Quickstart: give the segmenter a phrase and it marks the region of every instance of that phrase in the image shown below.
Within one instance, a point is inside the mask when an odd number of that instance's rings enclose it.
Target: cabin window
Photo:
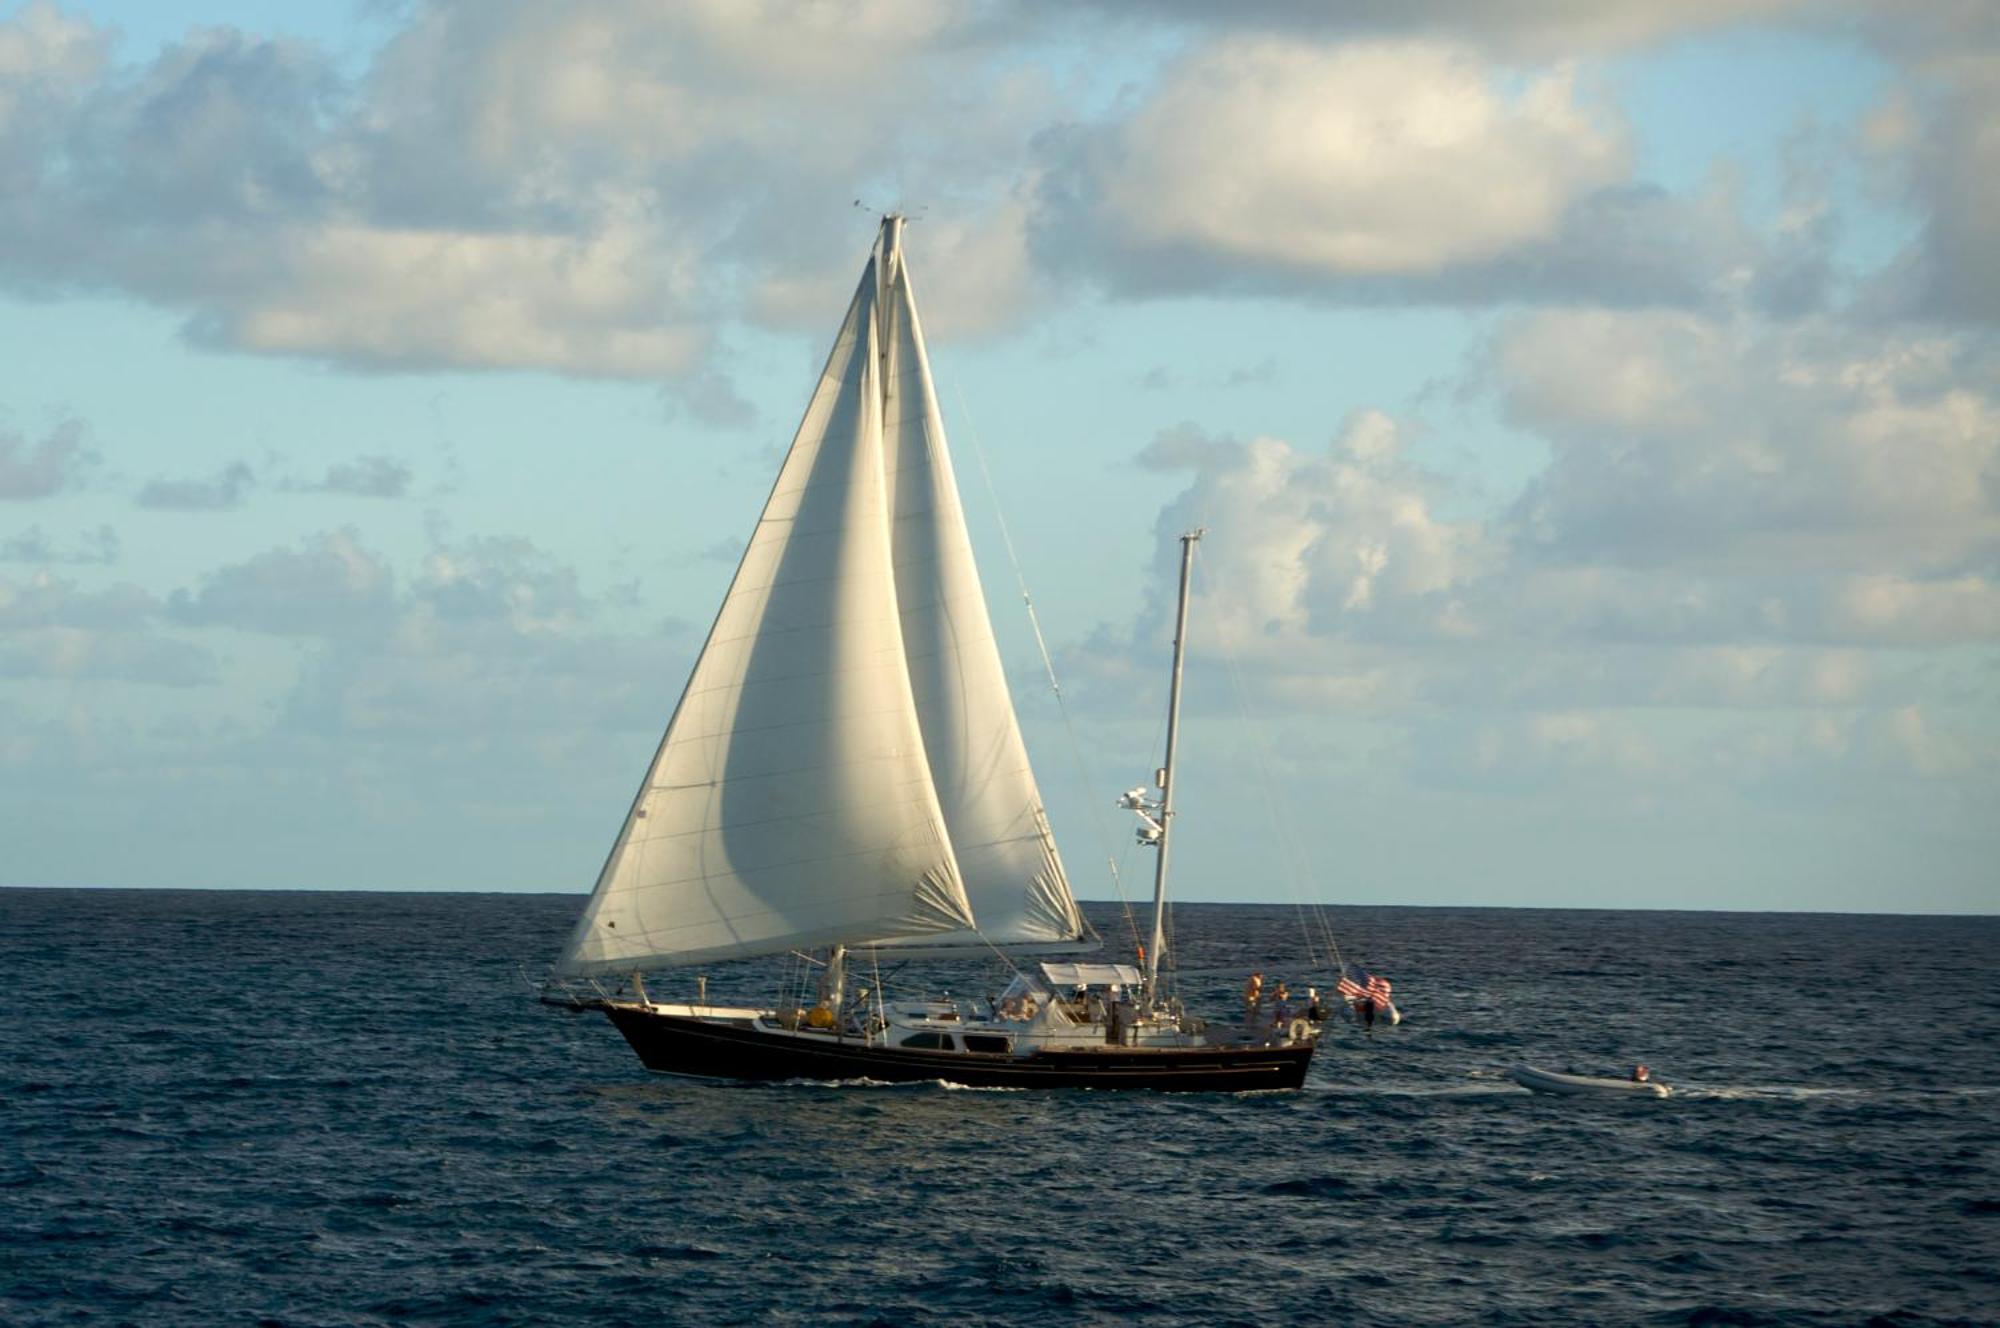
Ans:
[[[904,1038],[899,1045],[906,1048],[937,1050],[951,1050],[952,1044],[949,1035],[933,1032],[918,1032]]]
[[[1010,1050],[1009,1040],[1006,1036],[966,1034],[964,1038],[965,1049],[970,1052],[1005,1053]]]

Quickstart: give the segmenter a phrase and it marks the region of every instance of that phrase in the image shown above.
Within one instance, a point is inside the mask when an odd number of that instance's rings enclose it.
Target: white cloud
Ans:
[[[177,479],[157,478],[147,482],[139,491],[135,500],[139,506],[164,510],[213,511],[239,507],[255,482],[254,470],[246,463],[240,461],[226,465],[212,476],[200,479]]]
[[[1871,716],[1862,739],[1879,755],[1902,765],[1911,773],[1930,778],[1956,778],[1978,773],[1990,776],[2000,765],[2000,746],[1977,735],[1962,735],[1934,728],[1921,705],[1911,704]]]
[[[1993,702],[1996,676],[1971,663],[1949,682],[1937,646],[1976,650],[2000,644],[2000,382],[1977,338],[1855,328],[1820,318],[1787,323],[1738,314],[1560,309],[1520,314],[1500,325],[1479,371],[1513,422],[1547,443],[1550,461],[1488,521],[1440,516],[1444,482],[1407,459],[1408,423],[1371,410],[1353,415],[1325,454],[1269,438],[1242,443],[1181,430],[1160,436],[1141,459],[1191,473],[1188,488],[1162,512],[1154,583],[1163,585],[1179,531],[1207,524],[1194,651],[1229,655],[1251,671],[1261,704],[1367,714],[1508,710],[1541,713],[1644,709],[1738,714],[1790,709],[1848,711],[1950,695],[1961,705]],[[1508,720],[1503,746],[1524,770],[1537,735]],[[1157,596],[1136,624],[1135,642],[1162,634],[1167,605]],[[1098,678],[1128,689],[1130,676],[1113,669]]]
[[[33,447],[21,434],[0,429],[0,500],[29,500],[46,498],[80,485],[86,471],[98,461],[97,454],[86,445],[80,422],[64,421]]]
[[[194,687],[213,683],[219,676],[214,656],[195,644],[151,632],[109,632],[67,627],[47,627],[10,635],[0,646],[0,676],[50,679],[130,682],[177,687]]]
[[[1680,197],[1633,178],[1626,122],[1606,97],[1584,94],[1574,65],[1515,68],[1493,63],[1476,47],[1441,40],[1338,43],[1227,34],[1184,54],[1153,82],[1097,120],[1044,135],[1033,241],[1039,260],[1130,295],[1199,292],[1367,302],[1593,301],[1616,305],[1710,305],[1746,291],[1775,307],[1809,308],[1823,297],[1825,228],[1785,223],[1762,235],[1746,222],[1732,179],[1720,172],[1699,191]]]
[[[733,315],[783,319],[805,302],[818,328],[868,233],[848,201],[936,204],[940,250],[931,285],[949,295],[939,329],[991,327],[1017,309],[1026,290],[1025,206],[1009,177],[1026,152],[1018,114],[1051,112],[1046,83],[997,58],[976,10],[892,0],[841,6],[704,1],[667,7],[627,0],[577,7],[442,1],[419,8],[359,81],[345,80],[325,52],[220,29],[195,32],[136,69],[107,65],[108,33],[38,5],[0,26],[0,282],[17,290],[116,289],[187,313],[189,334],[206,344],[324,358],[369,369],[544,368],[572,374],[666,378],[683,385],[705,418],[739,412],[711,362],[716,327]]]
[[[1912,6],[1879,1],[1862,7],[1868,19],[1861,27],[1879,50],[1899,65],[1903,78],[1863,128],[1861,147],[1873,155],[1881,172],[1893,180],[1923,221],[1923,234],[1888,277],[1887,307],[1904,314],[1989,323],[2000,319],[2000,150],[2000,21],[1991,4],[1967,0]]]
[[[412,477],[410,466],[398,459],[383,455],[365,455],[329,465],[322,479],[302,487],[312,491],[375,498],[401,498],[408,493]]]
[[[1468,736],[1472,769],[1484,774],[1504,771],[1506,780],[1517,787],[1524,772],[1532,772],[1546,778],[1600,779],[1608,775],[1622,779],[1654,777],[1664,762],[1655,742],[1628,717],[1610,711],[1534,711],[1521,716],[1488,720],[1472,729]]]
[[[1197,525],[1213,527],[1218,537],[1203,546],[1203,636],[1236,651],[1267,658],[1288,658],[1313,636],[1432,637],[1458,634],[1456,590],[1477,576],[1494,552],[1478,524],[1440,520],[1431,507],[1437,479],[1403,460],[1399,425],[1381,412],[1363,411],[1351,418],[1326,452],[1303,452],[1280,440],[1264,438],[1242,443],[1182,431],[1161,437],[1141,457],[1144,465],[1194,471],[1191,488],[1161,515],[1162,558],[1175,549],[1174,538]]]
[[[536,637],[573,634],[594,612],[594,607],[581,590],[574,570],[555,561],[529,541],[521,538],[494,537],[470,540],[432,550],[412,588],[427,617],[457,624],[460,631],[497,629],[511,636]]]
[[[1486,0],[1356,0],[1332,5],[1321,0],[1236,0],[1225,6],[1206,0],[1156,0],[1142,8],[1114,0],[1097,0],[1106,14],[1128,21],[1170,19],[1196,25],[1241,26],[1327,38],[1414,35],[1476,43],[1489,49],[1535,56],[1628,48],[1726,25],[1773,19],[1805,7],[1805,0],[1686,0],[1670,5],[1651,0],[1515,0],[1502,6]]]
[[[0,675],[19,678],[118,681],[185,687],[212,683],[218,675],[215,658],[202,646],[158,632],[162,606],[154,596],[126,582],[93,591],[42,571],[20,582],[0,577]]]
[[[61,134],[62,122],[83,92],[102,78],[109,54],[108,35],[83,20],[69,18],[47,0],[32,0],[12,20],[0,23],[0,209],[33,184],[42,170],[49,141]]]
[[[1525,535],[1566,561],[1724,565],[1734,570],[1950,574],[1989,568],[2000,543],[2000,399],[1989,353],[1970,340],[1891,331],[1867,333],[1821,319],[1780,326],[1750,318],[1579,309],[1544,311],[1513,320],[1496,337],[1492,371],[1510,418],[1550,439],[1555,459],[1518,504],[1515,517]]]
[[[1539,75],[1510,95],[1497,74],[1468,50],[1435,44],[1316,46],[1259,37],[1230,37],[1181,58],[1128,117],[1083,138],[1067,186],[1079,193],[1079,216],[1063,218],[1161,262],[1184,256],[1318,278],[1329,275],[1425,275],[1453,265],[1477,263],[1556,234],[1566,210],[1585,194],[1623,179],[1627,153],[1620,130],[1577,102],[1572,75],[1564,69]]]
[[[299,549],[274,549],[209,574],[196,592],[176,591],[167,602],[172,618],[188,626],[223,626],[281,635],[378,637],[391,627],[394,608],[394,573],[375,555],[362,547],[352,531],[335,531],[307,540]]]
[[[1613,302],[1701,303],[1729,272],[1817,270],[1746,227],[1726,188],[1680,199],[1630,179],[1623,122],[1535,43],[1526,68],[1489,65],[1495,34],[1514,27],[1624,35],[1723,18],[1740,7],[1718,3],[1668,21],[1623,4],[1599,14],[1559,5],[1502,25],[1455,5],[1328,26],[1286,42],[1257,14],[1161,72],[1139,65],[1136,100],[1086,119],[1087,81],[1061,71],[1130,44],[1101,26],[912,0],[844,4],[604,1],[584,8],[444,0],[418,7],[357,79],[316,48],[218,29],[195,32],[135,68],[110,64],[110,32],[36,4],[0,27],[0,287],[39,293],[114,290],[181,312],[198,342],[378,369],[493,368],[668,379],[703,419],[740,419],[743,410],[717,375],[717,330],[734,317],[821,329],[867,235],[849,200],[919,212],[931,330],[941,336],[1003,329],[1078,269],[1123,291],[1247,289],[1355,299],[1550,299],[1592,291]]]
[[[115,530],[108,525],[100,525],[68,542],[55,541],[37,524],[0,539],[0,561],[39,564],[108,565],[118,561],[122,543]]]
[[[1830,610],[1834,629],[1855,638],[1907,643],[2000,640],[2000,586],[1987,577],[1973,574],[1922,582],[1888,572],[1848,578],[1838,583]]]
[[[689,307],[691,293],[650,231],[606,216],[587,234],[484,233],[452,228],[394,229],[336,224],[296,232],[272,258],[275,271],[261,298],[202,321],[199,335],[256,350],[331,356],[366,367],[542,368],[614,376],[669,376],[693,369],[706,340],[693,326],[651,325],[659,311]]]
[[[0,625],[12,630],[44,626],[131,628],[144,625],[159,613],[159,602],[147,592],[125,582],[98,590],[80,589],[75,582],[41,572],[19,582],[0,577]]]

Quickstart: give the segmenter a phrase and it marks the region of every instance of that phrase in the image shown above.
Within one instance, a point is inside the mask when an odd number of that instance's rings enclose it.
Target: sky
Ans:
[[[2000,887],[2000,7],[1971,0],[1658,0],[1098,2],[333,0],[0,2],[0,885],[587,891],[663,728],[817,374],[883,210],[898,209],[989,601],[1051,817],[1080,897],[1149,896],[1150,863],[1110,804],[1159,761],[1178,533],[1201,524],[1176,825],[1176,898],[1275,902],[1994,913]],[[1031,592],[1062,688],[1050,690],[1018,587]]]

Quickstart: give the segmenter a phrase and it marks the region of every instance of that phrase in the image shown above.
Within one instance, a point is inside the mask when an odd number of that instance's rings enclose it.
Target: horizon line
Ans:
[[[1287,908],[1384,908],[1512,911],[1778,915],[2000,919],[2000,909],[1983,912],[1936,910],[1902,911],[1852,908],[1668,907],[1655,905],[1492,903],[1391,903],[1387,902],[1213,899],[1180,899],[1169,904],[1232,907]],[[259,886],[97,885],[0,883],[0,890],[126,893],[442,895],[588,898],[588,890],[425,888],[378,886]],[[1139,906],[1117,898],[1078,898],[1078,904]]]

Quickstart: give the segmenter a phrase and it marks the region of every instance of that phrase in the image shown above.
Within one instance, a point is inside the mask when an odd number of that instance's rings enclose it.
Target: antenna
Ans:
[[[928,204],[907,210],[895,208],[880,208],[858,197],[852,200],[853,208],[871,213],[878,217],[891,216],[898,216],[907,222],[921,220],[928,209]]]

